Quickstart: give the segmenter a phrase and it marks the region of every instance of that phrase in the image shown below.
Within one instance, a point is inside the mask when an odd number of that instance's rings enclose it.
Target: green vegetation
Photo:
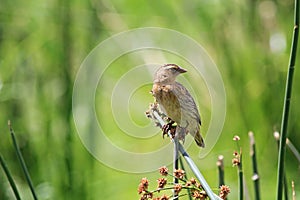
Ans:
[[[142,176],[155,181],[157,171],[139,174],[123,172],[113,169],[94,158],[86,149],[77,133],[72,114],[72,94],[74,81],[81,64],[91,51],[102,41],[113,35],[130,29],[146,27],[161,27],[176,30],[191,37],[205,48],[220,70],[226,91],[226,119],[222,133],[212,151],[204,158],[198,158],[199,149],[194,143],[187,151],[211,187],[219,188],[217,163],[218,155],[223,155],[225,183],[230,187],[229,199],[237,199],[239,194],[237,173],[231,162],[235,145],[232,139],[234,135],[240,135],[239,145],[243,151],[244,195],[254,200],[253,172],[248,137],[248,131],[253,131],[255,138],[256,162],[259,173],[260,199],[276,199],[277,161],[278,157],[277,142],[273,136],[273,131],[280,131],[286,77],[293,32],[293,16],[294,2],[290,0],[274,1],[197,0],[181,1],[146,1],[98,0],[84,1],[74,0],[52,1],[17,1],[1,0],[0,11],[0,145],[1,165],[5,166],[14,182],[8,181],[4,170],[0,170],[0,199],[15,199],[15,190],[22,199],[33,199],[31,192],[17,157],[7,124],[8,120],[12,122],[16,139],[28,171],[38,199],[103,199],[107,200],[122,199],[138,199],[137,187]],[[140,57],[133,59],[125,55],[113,62],[105,72],[106,76],[99,83],[96,96],[96,114],[108,137],[115,145],[130,151],[144,153],[155,150],[169,143],[169,139],[162,139],[160,134],[147,138],[132,137],[121,130],[115,122],[109,106],[111,92],[119,79],[136,63],[143,64]],[[300,70],[296,69],[294,73],[294,81],[287,136],[299,152],[300,146],[299,124],[300,106],[300,92],[299,88]],[[153,98],[150,93],[151,83],[137,89],[132,95],[141,101],[129,101],[129,109],[133,121],[140,126],[148,125],[155,127],[144,114]],[[211,116],[210,97],[205,88],[204,81],[195,79],[191,73],[186,73],[185,78],[190,79],[201,112],[203,136],[207,131]],[[290,199],[292,195],[291,185],[294,180],[297,198],[300,194],[299,163],[288,148],[285,155],[285,175]],[[189,64],[173,55],[166,54],[167,61],[187,65]],[[15,185],[13,189],[10,184]]]

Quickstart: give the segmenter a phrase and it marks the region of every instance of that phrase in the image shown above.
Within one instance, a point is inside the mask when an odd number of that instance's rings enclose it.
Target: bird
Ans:
[[[186,88],[180,83],[175,80],[178,75],[188,72],[184,69],[175,64],[165,64],[158,68],[154,75],[153,86],[151,92],[152,94],[164,113],[173,121],[176,122],[177,126],[175,136],[184,141],[186,134],[190,133],[194,137],[196,144],[200,147],[204,148],[205,144],[203,138],[200,133],[201,118],[198,109],[194,100],[192,96]]]

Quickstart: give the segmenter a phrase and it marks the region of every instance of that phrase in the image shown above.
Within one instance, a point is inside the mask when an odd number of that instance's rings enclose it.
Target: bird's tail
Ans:
[[[200,131],[196,131],[198,132],[196,133],[194,138],[198,146],[204,148],[205,146],[204,140],[203,139],[200,133]]]

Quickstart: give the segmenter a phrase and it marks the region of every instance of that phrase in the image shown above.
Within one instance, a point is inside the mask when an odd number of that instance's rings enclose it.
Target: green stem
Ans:
[[[179,154],[178,147],[179,143],[178,138],[175,137],[174,140],[174,171],[177,170],[178,170],[179,166],[178,168],[179,160]],[[179,199],[178,195],[175,191],[174,189],[173,194],[173,199],[179,200],[177,199]],[[174,179],[174,185],[178,183],[179,181],[175,176]]]
[[[284,172],[284,180],[282,181],[284,181],[283,185],[284,191],[284,198],[285,200],[289,200],[289,197],[288,192],[289,194],[288,189],[288,185],[286,175]]]
[[[223,155],[219,155],[218,158],[217,165],[218,169],[219,181],[219,187],[223,185],[225,185],[224,174],[224,157]]]
[[[146,191],[149,193],[153,193],[162,191],[166,190],[170,190],[174,189],[174,186],[170,187],[166,187],[157,189],[150,191]],[[182,186],[182,189],[192,190],[191,189],[195,190],[199,190],[200,192],[200,189],[196,187],[192,186],[193,187],[186,186]]]
[[[253,173],[252,179],[254,183],[255,199],[258,200],[260,199],[260,194],[259,177],[257,163],[256,154],[256,150],[255,141],[254,137],[253,132],[249,132],[250,148],[250,155],[252,159],[252,163]]]
[[[178,145],[179,151],[183,156],[190,168],[193,172],[198,180],[199,180],[203,188],[204,189],[211,200],[220,200],[222,199],[215,194],[213,192],[209,186],[201,173],[193,161],[185,150],[183,146],[178,141]],[[162,128],[165,124],[165,123],[158,113],[157,111],[153,110],[152,109],[153,115],[160,125]],[[172,142],[174,143],[174,140],[170,136]]]
[[[182,159],[182,157],[179,157],[179,161],[181,168],[181,169],[185,171],[185,169]],[[189,200],[192,200],[192,196],[191,191],[190,189],[187,189],[187,193],[188,193]],[[185,172],[184,176],[185,180],[189,180],[187,179],[187,175]]]
[[[294,181],[292,181],[292,196],[293,200],[296,200],[296,196],[295,189]]]
[[[284,183],[283,181],[284,194],[285,200],[288,200],[289,199],[288,194],[288,190],[286,176],[285,171],[284,173],[284,177],[283,179]],[[279,144],[280,134],[278,132],[274,132],[274,136],[277,142],[277,145],[279,149]]]
[[[287,131],[290,106],[292,87],[293,81],[293,77],[295,65],[296,56],[298,39],[299,23],[299,0],[295,0],[294,19],[294,28],[292,42],[290,57],[289,64],[289,70],[287,76],[286,86],[285,93],[285,99],[284,103],[282,121],[281,126],[281,130],[280,145],[279,150],[278,167],[277,188],[277,200],[282,200],[283,187],[284,177],[284,165],[286,146]]]
[[[294,155],[298,161],[300,165],[300,154],[296,147],[295,147],[291,141],[287,138],[287,142],[286,140],[287,145]]]
[[[10,131],[11,136],[16,153],[18,158],[21,165],[21,167],[25,175],[26,180],[29,186],[34,199],[36,200],[38,199],[31,180],[30,175],[26,166],[25,162],[21,153],[13,131],[10,121],[8,123]]]
[[[4,171],[11,186],[15,196],[17,200],[21,200],[20,196],[15,183],[9,171],[9,169],[8,169],[4,160],[2,157],[2,155],[0,155],[0,163]]]
[[[203,188],[206,192],[210,199],[214,200],[217,199],[217,200],[221,198],[216,195],[215,195],[207,183],[205,179],[193,161],[185,150],[183,146],[179,143],[179,150],[181,154],[182,154],[190,168],[193,172],[197,178],[200,182]]]
[[[242,160],[242,151],[240,151],[240,165],[239,163],[238,168],[239,184],[239,200],[243,200],[244,191],[243,176]]]

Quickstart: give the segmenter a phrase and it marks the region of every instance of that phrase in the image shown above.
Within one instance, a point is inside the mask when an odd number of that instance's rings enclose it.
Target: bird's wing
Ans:
[[[199,112],[196,104],[192,96],[186,88],[181,84],[177,82],[175,82],[175,83],[171,89],[172,89],[172,92],[176,95],[181,107],[183,111],[186,111],[186,114],[198,121],[201,126],[201,120]]]

